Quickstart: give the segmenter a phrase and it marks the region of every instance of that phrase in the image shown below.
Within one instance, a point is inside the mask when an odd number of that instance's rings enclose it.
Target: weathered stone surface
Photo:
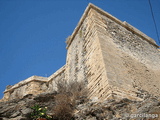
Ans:
[[[124,98],[126,99],[117,100],[113,99],[104,101],[105,102],[98,102],[100,103],[94,102],[95,103],[91,102],[92,101],[82,104],[78,105],[76,111],[75,116],[76,120],[80,120],[84,119],[89,120],[91,119],[96,120],[133,120],[131,119],[137,120],[148,119],[152,119],[159,120],[160,118],[159,113],[160,115],[160,101],[159,101],[154,98],[149,98],[143,101],[132,101],[128,99]],[[147,117],[147,115],[152,115],[152,117]],[[141,118],[136,116],[140,116],[141,114]],[[153,111],[155,112],[152,112]]]
[[[103,100],[105,99],[120,98],[128,98],[134,100],[142,100],[146,96],[139,96],[139,91],[144,90],[156,96],[160,96],[160,92],[159,88],[160,84],[159,77],[160,79],[160,53],[156,44],[155,41],[126,22],[123,22],[114,17],[106,12],[91,4],[90,4],[86,10],[77,26],[72,35],[68,38],[67,43],[67,47],[68,51],[67,53],[66,74],[65,78],[68,80],[87,81],[90,92],[90,97],[97,97]]]
[[[94,99],[85,100],[85,102],[76,102],[76,106],[72,109],[74,109],[74,115],[73,120],[84,120],[82,119],[89,120],[134,120],[140,120],[145,119],[149,120],[150,119],[159,120],[160,118],[160,102],[157,98],[150,95],[147,96],[151,96],[147,98],[142,101],[133,101],[126,98],[122,99],[111,99],[101,102]],[[38,104],[41,106],[48,107],[47,112],[48,113],[54,116],[54,112],[53,108],[55,108],[56,103],[55,98],[57,97],[54,97],[60,93],[56,93],[41,94],[36,96],[30,95],[24,97],[24,98],[20,99],[16,99],[11,101],[3,102],[0,103],[0,120],[32,120],[30,117],[30,113],[32,112],[31,107],[32,107],[36,104]],[[84,101],[83,98],[80,98],[79,101]],[[146,115],[153,115],[150,117],[146,117]],[[142,115],[139,118],[138,115]]]
[[[26,96],[21,99],[15,99],[10,101],[4,102],[0,102],[0,119],[3,118],[2,120],[31,120],[30,115],[32,111],[31,107],[32,107],[37,104],[42,105],[40,106],[45,106],[45,107],[47,106],[49,111],[51,111],[53,106],[54,106],[54,96],[58,93],[54,92],[56,93],[50,93],[40,94],[36,96],[30,95]]]
[[[149,94],[156,96],[160,96],[160,80],[159,82],[160,74],[160,53],[155,41],[143,33],[126,22],[122,22],[108,13],[93,5],[94,4],[89,4],[78,24],[71,36],[68,37],[66,42],[67,44],[67,54],[66,65],[60,69],[48,78],[36,76],[31,77],[12,86],[7,86],[6,90],[5,90],[3,99],[0,101],[6,101],[16,99],[20,99],[29,94],[38,95],[36,94],[46,93],[50,92],[57,91],[57,87],[56,83],[61,80],[72,81],[81,81],[85,82],[89,90],[89,98],[97,98],[101,101],[108,99],[118,99],[127,98],[131,100],[142,100],[150,97]],[[147,94],[143,91],[150,92]]]
[[[7,86],[5,92],[4,90],[4,95],[3,99],[0,100],[0,102],[2,101],[6,101],[15,99],[19,99],[23,98],[23,97],[31,94],[36,95],[43,93],[52,92],[57,90],[56,85],[56,81],[64,79],[64,71],[65,66],[62,67],[62,68],[57,71],[49,77],[47,78],[48,77],[33,76],[12,86]]]

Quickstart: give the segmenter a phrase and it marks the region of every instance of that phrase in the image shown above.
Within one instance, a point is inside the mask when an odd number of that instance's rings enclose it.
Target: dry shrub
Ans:
[[[55,101],[56,105],[55,105],[53,113],[54,113],[54,119],[63,120],[71,120],[73,119],[73,115],[77,102],[77,101],[81,101],[81,99],[87,98],[87,91],[85,83],[81,82],[76,82],[78,81],[68,83],[65,81],[61,81],[57,82],[58,93],[55,98]]]
[[[71,97],[69,98],[73,100],[71,101],[75,101],[78,100],[82,98],[87,98],[88,94],[88,90],[85,82],[81,81],[83,82],[73,81],[72,82],[62,81],[61,80],[56,83],[57,85],[59,95],[60,94],[64,94],[69,96],[67,97]]]
[[[73,115],[73,108],[71,106],[71,101],[69,97],[68,96],[68,95],[63,94],[59,94],[55,97],[56,103],[54,110],[54,118],[60,120],[71,120]]]

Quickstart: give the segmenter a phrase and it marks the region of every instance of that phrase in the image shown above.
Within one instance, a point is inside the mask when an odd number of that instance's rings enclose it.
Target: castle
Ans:
[[[84,81],[87,85],[89,92],[89,97],[91,98],[96,97],[102,100],[106,99],[115,98],[127,98],[137,100],[142,100],[144,96],[143,97],[139,95],[141,90],[146,91],[151,94],[155,96],[160,96],[160,55],[159,46],[155,42],[155,41],[137,29],[126,22],[123,22],[106,12],[92,4],[89,4],[81,18],[77,26],[73,32],[71,36],[68,37],[66,42],[67,46],[67,53],[66,64],[56,72],[49,77],[45,77],[33,76],[16,84],[12,86],[8,86],[4,92],[4,96],[0,101],[6,101],[11,100],[17,98],[21,98],[28,94],[32,94],[36,95],[42,93],[52,92],[57,90],[56,81],[61,80]]]

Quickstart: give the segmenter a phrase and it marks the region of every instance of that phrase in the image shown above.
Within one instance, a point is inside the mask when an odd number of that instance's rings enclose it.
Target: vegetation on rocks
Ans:
[[[47,115],[46,110],[47,112],[47,107],[42,107],[38,105],[34,105],[34,106],[30,108],[33,110],[31,114],[31,118],[35,120],[39,118],[45,118],[49,120],[53,118],[51,117],[53,116]]]
[[[61,82],[57,83],[57,85],[59,87],[58,91],[52,93],[48,93],[40,94],[36,96],[32,95],[28,95],[24,97],[21,99],[16,99],[11,101],[3,102],[0,103],[0,120],[35,120],[38,118],[45,118],[48,120],[150,120],[155,119],[153,120],[158,120],[160,115],[160,103],[159,99],[150,95],[147,97],[142,101],[133,101],[126,98],[120,99],[112,99],[103,101],[103,102],[98,100],[97,98],[89,99],[87,97],[87,89],[85,89],[85,84],[78,82],[70,83],[66,83]]]

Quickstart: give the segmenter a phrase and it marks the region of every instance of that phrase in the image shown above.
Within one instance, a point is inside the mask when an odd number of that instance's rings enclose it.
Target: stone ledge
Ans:
[[[4,93],[8,92],[22,86],[34,81],[41,82],[47,82],[48,80],[48,78],[46,77],[36,76],[32,76],[14,85],[10,88],[4,91]]]
[[[55,77],[57,76],[65,70],[65,65],[62,67],[53,74],[51,76],[47,77],[36,76],[32,76],[14,85],[9,87],[9,88],[4,91],[4,93],[6,93],[20,87],[25,85],[31,82],[42,82],[46,83],[50,81]]]
[[[149,37],[145,34],[136,28],[131,25],[125,21],[123,23],[123,27],[124,27],[128,30],[134,33],[140,37],[144,39],[151,44],[158,48],[159,48],[159,47],[153,39]]]
[[[48,77],[48,82],[52,80],[54,78],[60,74],[65,71],[65,65],[59,69],[54,73],[52,75]]]
[[[136,28],[129,24],[125,21],[123,22],[110,14],[107,12],[94,5],[90,3],[89,4],[81,18],[79,22],[78,23],[78,24],[74,30],[71,36],[68,37],[66,41],[67,46],[66,49],[68,49],[74,38],[78,31],[84,20],[88,14],[90,10],[90,9],[94,9],[95,10],[101,14],[106,16],[115,22],[126,28],[128,30],[132,32],[145,40],[156,47],[159,48],[159,47],[153,39],[147,36],[147,35],[140,31]]]

